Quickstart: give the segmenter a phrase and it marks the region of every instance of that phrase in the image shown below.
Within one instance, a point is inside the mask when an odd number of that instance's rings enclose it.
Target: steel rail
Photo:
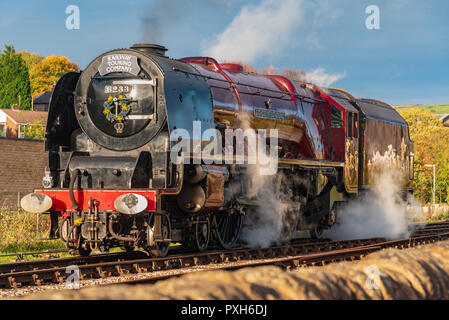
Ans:
[[[435,228],[435,226],[442,226],[446,223],[439,224],[423,225],[422,231],[428,229],[434,234],[426,235],[419,235],[405,239],[390,241],[380,238],[362,239],[339,241],[313,241],[307,240],[297,241],[286,244],[263,249],[245,248],[238,248],[227,250],[217,250],[191,253],[178,249],[177,253],[164,258],[148,258],[144,253],[139,251],[128,253],[124,252],[108,254],[100,254],[87,257],[73,257],[54,259],[25,261],[0,264],[0,287],[14,288],[23,284],[38,285],[49,282],[62,283],[66,278],[66,267],[75,265],[79,268],[82,279],[95,278],[102,278],[115,275],[125,275],[131,273],[138,273],[162,270],[169,270],[187,267],[247,260],[257,260],[250,263],[262,260],[280,259],[284,257],[302,257],[320,253],[328,253],[333,257],[331,253],[341,250],[350,250],[356,248],[385,248],[394,246],[402,248],[414,246],[417,240],[420,244],[426,241],[431,242],[449,238],[449,223],[447,228]]]
[[[13,262],[3,263],[0,264],[0,275],[2,274],[25,271],[29,271],[34,270],[62,266],[77,265],[81,265],[90,263],[94,263],[104,261],[116,261],[126,259],[135,259],[146,255],[141,251],[129,252],[131,253],[126,252],[110,253],[97,254],[86,257],[78,256],[74,257],[70,257],[47,259],[24,261]]]
[[[147,258],[147,254],[141,251],[109,253],[98,254],[85,257],[80,256],[39,260],[35,260],[3,263],[0,264],[0,274],[40,269],[44,269],[50,267],[65,267],[71,265],[82,265],[90,263],[98,263],[102,261],[107,261],[140,259]],[[370,239],[365,239],[344,241],[314,240],[296,240],[286,245],[274,246],[265,250],[271,251],[275,254],[285,254],[286,250],[298,250],[299,247],[302,253],[316,250],[325,243],[331,248],[337,247],[340,245],[344,246],[357,244],[360,241],[380,241],[380,238],[374,238]],[[211,250],[204,252],[194,252],[183,249],[175,249],[171,249],[171,254],[168,258],[172,257],[177,258],[187,254],[193,254],[197,256],[212,254],[222,253],[222,250]],[[254,250],[261,250],[259,249],[250,249],[241,247],[237,247],[228,251],[238,254],[240,251]],[[287,249],[288,245],[292,246]]]
[[[382,238],[373,238],[371,239],[363,239],[339,241],[327,241],[295,242],[284,245],[261,249],[257,248],[239,248],[227,250],[218,250],[199,253],[194,253],[171,255],[165,258],[125,259],[117,260],[117,256],[113,257],[107,254],[87,257],[78,257],[72,260],[67,258],[37,261],[33,261],[28,264],[21,262],[17,264],[9,264],[2,270],[6,271],[11,268],[10,272],[0,273],[0,287],[15,288],[23,284],[34,285],[40,285],[46,282],[52,282],[61,283],[68,276],[65,272],[67,267],[75,265],[79,268],[82,279],[95,278],[103,278],[109,276],[164,270],[168,270],[186,267],[205,265],[212,263],[224,263],[235,261],[258,259],[265,259],[317,252],[336,250],[383,242]]]
[[[387,241],[370,245],[346,249],[303,255],[287,257],[275,259],[259,261],[252,261],[245,263],[233,265],[224,265],[213,269],[218,270],[232,271],[244,268],[267,266],[272,265],[280,267],[285,270],[289,270],[311,266],[320,266],[335,262],[359,260],[368,254],[377,251],[388,248],[396,248],[401,249],[414,247],[418,245],[426,244],[449,239],[449,233],[431,235],[391,241]],[[129,285],[142,284],[150,284],[176,277],[182,276],[184,273],[163,275],[142,279],[124,281],[114,284],[125,284]],[[203,270],[192,272],[205,272]]]

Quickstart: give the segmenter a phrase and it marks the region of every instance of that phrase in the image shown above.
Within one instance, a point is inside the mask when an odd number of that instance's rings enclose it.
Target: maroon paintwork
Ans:
[[[318,87],[301,85],[283,76],[277,75],[260,75],[243,72],[243,68],[237,64],[219,64],[215,59],[207,57],[188,57],[181,60],[192,65],[200,74],[207,77],[213,99],[214,111],[214,116],[216,123],[224,123],[229,128],[278,129],[279,146],[282,147],[280,157],[291,159],[314,159],[344,162],[345,158],[345,147],[344,108],[333,101]],[[342,110],[343,127],[338,129],[331,128],[331,106],[329,102],[333,103]],[[285,119],[281,120],[273,118],[255,118],[255,109],[275,110],[285,115]],[[302,99],[296,95],[301,95],[307,99]],[[228,80],[226,81],[218,81],[213,79]],[[269,89],[263,91],[259,88]]]
[[[347,134],[347,113],[352,112],[358,114],[358,112],[354,107],[350,108],[343,106],[337,102],[325,92],[325,91],[318,87],[314,87],[316,91],[321,99],[327,102],[323,104],[323,111],[325,115],[328,120],[329,136],[330,141],[327,145],[331,145],[333,149],[328,151],[333,153],[331,157],[334,161],[345,161],[345,145]],[[332,105],[338,108],[342,113],[342,118],[343,122],[341,128],[333,128],[330,121],[331,117],[331,111]],[[322,134],[326,134],[324,131]]]

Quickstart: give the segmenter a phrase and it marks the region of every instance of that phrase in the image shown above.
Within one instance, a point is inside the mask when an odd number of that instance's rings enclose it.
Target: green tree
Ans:
[[[42,123],[40,120],[36,120],[31,124],[26,125],[22,130],[23,130],[24,137],[27,139],[42,140],[44,139],[45,131]]]
[[[47,57],[38,63],[32,66],[30,70],[30,78],[31,82],[32,94],[35,95],[47,91],[51,91],[53,86],[57,83],[61,76],[68,72],[75,71],[79,70],[79,66],[75,63],[71,62],[67,57],[51,55]]]
[[[5,45],[5,49],[1,55],[0,53],[0,108],[9,108],[14,104],[18,104],[21,109],[27,110],[31,109],[31,105],[32,101],[31,96],[31,87],[28,69],[25,62],[19,53],[17,54],[13,46]]]

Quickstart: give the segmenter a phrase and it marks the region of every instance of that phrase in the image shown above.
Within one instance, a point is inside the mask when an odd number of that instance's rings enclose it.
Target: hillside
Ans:
[[[394,108],[402,110],[407,110],[409,109],[416,108],[424,111],[428,111],[438,115],[449,114],[449,104],[443,104],[441,105],[401,105],[393,106]]]

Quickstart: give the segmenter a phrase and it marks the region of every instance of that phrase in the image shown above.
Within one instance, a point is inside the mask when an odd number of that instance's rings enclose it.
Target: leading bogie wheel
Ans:
[[[65,218],[63,218],[59,226],[59,235],[61,240],[65,243],[67,242],[68,236],[71,228],[71,224],[69,219]]]
[[[76,252],[81,256],[85,257],[90,255],[92,251],[89,245],[86,242],[85,246],[81,245],[77,248]]]
[[[165,257],[168,253],[170,245],[170,241],[160,241],[160,239],[155,239],[154,234],[154,215],[147,228],[147,246],[146,250],[153,256],[158,257]],[[160,216],[161,220],[161,232],[162,240],[170,239],[171,235],[171,227],[169,218],[167,214],[163,214]]]

